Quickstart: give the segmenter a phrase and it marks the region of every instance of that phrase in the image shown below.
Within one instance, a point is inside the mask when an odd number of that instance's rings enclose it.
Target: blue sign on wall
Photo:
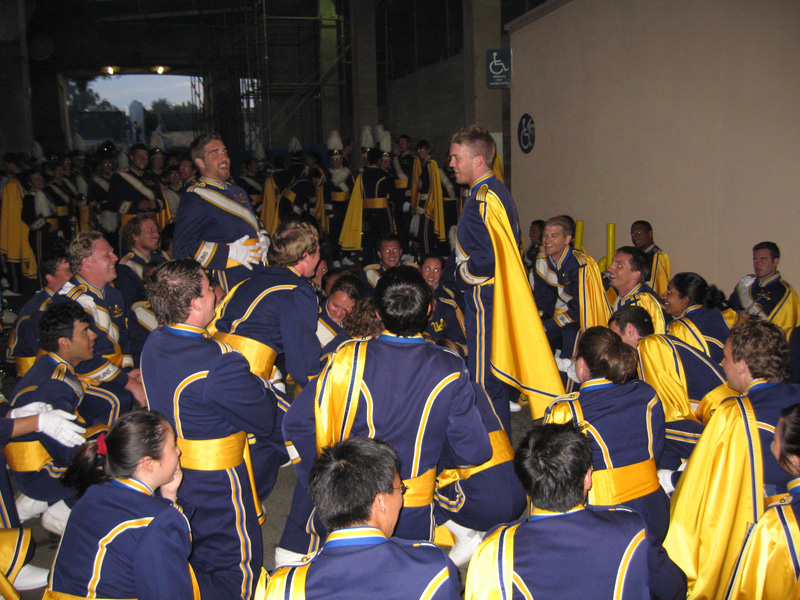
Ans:
[[[510,88],[511,78],[511,49],[491,49],[486,51],[486,66],[487,88]]]

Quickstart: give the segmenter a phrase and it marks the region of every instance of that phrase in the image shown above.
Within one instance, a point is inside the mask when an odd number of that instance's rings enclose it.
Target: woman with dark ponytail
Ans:
[[[715,286],[708,284],[704,278],[694,272],[683,272],[675,275],[669,282],[664,296],[665,311],[675,319],[669,324],[667,332],[708,355],[717,363],[721,362],[723,355],[723,348],[729,334],[730,327],[722,312],[725,307],[725,294]]]
[[[663,543],[669,524],[669,500],[660,486],[656,466],[665,444],[665,419],[662,406],[654,388],[637,378],[638,357],[636,351],[611,330],[604,327],[593,327],[586,330],[579,341],[576,364],[576,373],[581,385],[579,393],[558,398],[546,410],[544,422],[563,423],[572,421],[592,439],[593,459],[592,487],[587,500],[592,505],[625,505],[637,511],[644,519],[653,535]]]
[[[775,430],[771,450],[780,465],[793,479],[787,484],[789,495],[781,496],[767,508],[745,541],[732,578],[726,598],[747,600],[754,599],[784,599],[800,597],[800,581],[797,576],[800,547],[800,450],[800,404],[795,404],[784,409]]]
[[[64,475],[64,484],[75,488],[80,496],[72,511],[52,569],[51,585],[42,600],[70,597],[85,598],[136,598],[140,600],[199,597],[188,562],[191,551],[191,534],[188,520],[176,502],[182,475],[174,432],[170,424],[156,412],[136,411],[123,415],[111,428],[108,434],[85,444]]]

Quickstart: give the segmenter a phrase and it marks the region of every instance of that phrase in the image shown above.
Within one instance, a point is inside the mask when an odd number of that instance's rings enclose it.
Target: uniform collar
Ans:
[[[787,488],[789,492],[792,496],[800,495],[800,477],[788,481]]]
[[[476,188],[485,183],[494,177],[493,171],[489,170],[484,174],[474,181],[470,188],[470,193],[472,193]]]
[[[134,490],[147,495],[154,496],[155,494],[151,488],[139,480],[131,477],[132,478],[116,478],[111,481],[116,486]]]
[[[528,520],[533,521],[539,520],[551,517],[556,517],[574,513],[585,509],[585,505],[582,503],[565,512],[558,512],[548,511],[543,509],[531,508],[530,516]]]
[[[44,355],[57,365],[63,364],[68,370],[72,375],[76,375],[74,369],[72,365],[57,354],[52,352],[48,352]]]
[[[405,337],[396,335],[386,330],[384,330],[380,335],[378,339],[389,342],[407,344],[421,344],[426,343],[425,340],[421,334],[417,334],[413,336]]]
[[[87,281],[79,275],[75,275],[74,277],[78,284],[86,287],[88,291],[99,298],[104,298],[104,290],[99,289],[94,286]]]
[[[642,283],[638,281],[627,293],[620,297],[620,305],[621,305],[640,291],[642,287]]]
[[[349,546],[377,545],[386,542],[387,538],[381,530],[371,526],[358,526],[339,529],[329,533],[323,548],[329,548]]]
[[[695,304],[687,307],[677,318],[681,318],[689,315],[702,308],[703,308],[703,306],[699,304]]]
[[[609,380],[602,378],[593,378],[586,381],[580,386],[580,392],[587,391],[596,390],[614,387],[617,385]]]
[[[763,378],[756,378],[749,383],[746,388],[742,393],[742,395],[747,395],[751,392],[772,387],[778,384],[777,382],[771,383]]]
[[[164,326],[164,330],[176,335],[183,337],[210,337],[206,329],[190,325],[183,323],[185,324],[172,324]]]
[[[548,256],[548,260],[550,263],[555,265],[556,269],[560,269],[563,265],[566,260],[568,259],[572,252],[572,245],[568,244],[558,259],[554,261],[553,259]]]
[[[775,273],[767,278],[763,282],[757,277],[758,285],[761,288],[765,287],[770,284],[781,279],[780,272],[776,271]]]
[[[198,183],[203,183],[209,186],[215,187],[219,189],[226,190],[229,186],[225,182],[221,182],[214,180],[210,178],[200,176],[198,179]]]

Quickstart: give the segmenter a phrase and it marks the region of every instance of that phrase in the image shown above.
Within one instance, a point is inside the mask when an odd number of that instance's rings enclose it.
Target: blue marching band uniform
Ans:
[[[649,285],[645,283],[638,283],[622,297],[618,296],[611,306],[611,313],[628,306],[639,306],[647,311],[652,320],[656,334],[666,334],[666,318],[662,303],[659,297]]]
[[[405,539],[432,540],[434,528],[434,491],[438,465],[447,446],[452,459],[460,465],[481,465],[492,457],[492,447],[475,404],[474,392],[462,360],[451,352],[428,343],[420,336],[400,337],[384,332],[378,339],[346,343],[332,355],[315,385],[306,387],[294,401],[283,422],[284,438],[298,474],[299,485],[306,489],[310,470],[319,449],[352,435],[363,435],[388,441],[396,450],[402,463],[401,478],[409,488],[394,535]],[[281,547],[300,552],[305,548],[316,550],[308,541],[309,532],[302,529],[305,522],[298,517],[285,531]],[[341,417],[346,420],[342,430],[333,422]],[[289,539],[288,528],[294,528],[296,543]],[[358,360],[358,369],[349,369],[353,359]],[[347,403],[348,389],[352,390],[353,400]]]
[[[272,433],[275,420],[275,401],[268,382],[251,374],[247,360],[229,346],[209,338],[205,329],[180,324],[163,326],[153,332],[145,345],[142,357],[142,376],[150,408],[161,413],[175,428],[184,476],[180,494],[196,508],[192,521],[193,547],[191,560],[203,597],[250,598],[263,562],[262,541],[258,518],[260,510],[249,470],[243,458],[247,449],[247,432],[266,437]]]
[[[80,409],[80,414],[90,426],[102,423],[110,426],[122,414],[131,409],[132,395],[124,388],[128,381],[127,371],[133,367],[124,308],[124,301],[119,291],[111,285],[107,285],[100,291],[78,275],[74,275],[61,289],[53,299],[53,303],[76,301],[91,318],[91,329],[97,336],[94,347],[94,358],[80,363],[76,369],[78,376],[92,387],[92,393],[86,395]]]
[[[520,239],[516,207],[509,191],[490,171],[475,181],[463,209],[462,216],[457,228],[456,271],[456,292],[464,295],[464,308],[465,330],[470,333],[466,340],[467,350],[467,363],[473,380],[484,388],[491,399],[505,429],[510,431],[510,411],[508,402],[511,398],[508,387],[491,370],[494,287],[495,265],[495,252],[486,224],[486,202],[478,198],[479,194],[491,194],[501,202],[515,239]]]
[[[218,182],[202,176],[182,197],[176,218],[174,242],[174,254],[175,258],[190,257],[198,261],[204,269],[211,270],[226,293],[237,284],[264,268],[262,264],[251,264],[252,270],[234,261],[229,261],[227,244],[244,236],[258,241],[260,226],[247,193],[237,186]]]
[[[730,327],[723,314],[718,308],[707,309],[701,305],[691,305],[679,316],[669,324],[668,331],[670,335],[678,338],[709,356],[716,362],[721,363],[723,356],[723,348],[730,332]]]
[[[262,273],[258,273],[235,287],[218,306],[216,318],[209,332],[215,339],[229,345],[243,354],[250,364],[251,372],[265,379],[271,379],[276,360],[280,358],[286,370],[299,387],[305,387],[310,379],[318,374],[321,367],[319,358],[320,348],[315,334],[318,310],[317,298],[311,283],[292,267],[269,267]],[[270,494],[280,466],[288,460],[280,428],[282,417],[289,405],[288,399],[276,396],[278,410],[275,429],[267,440],[254,435],[250,441],[254,472],[259,495],[262,501]]]
[[[448,448],[439,464],[440,470],[437,476],[435,517],[438,525],[450,520],[469,529],[484,532],[498,524],[516,520],[525,509],[527,500],[526,494],[514,471],[514,451],[508,435],[494,410],[491,402],[485,393],[478,385],[474,384],[476,399],[476,405],[489,436],[493,452],[490,460],[474,468],[459,468],[459,462],[451,457]]]
[[[579,393],[554,401],[545,412],[545,422],[563,423],[572,421],[579,427],[585,427],[585,433],[592,439],[593,463],[592,487],[588,499],[591,505],[625,505],[637,511],[645,520],[651,533],[661,542],[665,538],[669,523],[669,500],[659,484],[656,466],[664,447],[665,431],[664,413],[655,390],[644,381],[632,381],[620,386],[602,378],[596,378],[582,383]]]
[[[440,283],[435,289],[435,305],[428,325],[424,331],[434,340],[443,339],[448,339],[458,345],[463,355],[467,355],[466,334],[463,313],[455,301],[454,295]]]
[[[465,600],[477,600],[485,598],[555,600],[567,596],[577,598],[599,598],[644,599],[653,597],[665,599],[682,599],[686,597],[686,579],[660,545],[648,532],[644,520],[634,512],[623,507],[607,508],[592,508],[579,505],[565,513],[555,513],[533,508],[529,519],[520,523],[501,526],[488,534],[473,556],[467,576]]]
[[[150,263],[150,258],[145,256],[134,247],[118,261],[116,267],[117,277],[113,284],[122,294],[125,305],[126,317],[132,358],[135,368],[139,366],[140,357],[143,346],[150,332],[157,328],[157,321],[151,309],[147,298],[143,280],[145,266]]]
[[[63,499],[70,507],[75,501],[75,491],[61,485],[61,477],[80,448],[66,446],[42,433],[28,433],[7,444],[4,451],[14,481],[22,492],[29,497],[53,504]],[[44,402],[68,413],[77,414],[85,397],[84,387],[72,366],[56,354],[48,352],[40,357],[29,371],[16,385],[12,397],[12,405],[16,408],[35,402]],[[87,437],[106,429],[105,424],[88,430]]]
[[[5,595],[9,598],[14,592],[9,582],[13,582],[22,567],[33,555],[32,535],[30,529],[20,528],[20,523],[15,504],[13,490],[7,474],[4,456],[0,453],[0,511],[0,596]],[[13,419],[0,418],[0,447],[5,447],[11,438],[13,427]],[[3,400],[0,404],[0,414],[5,414],[9,407],[8,403]]]
[[[386,537],[379,529],[365,526],[338,529],[330,533],[322,549],[305,564],[287,566],[276,570],[269,581],[264,599],[281,600],[288,597],[298,600],[370,598],[393,599],[413,598],[437,600],[456,600],[461,597],[458,573],[452,562],[433,544]]]
[[[79,598],[135,598],[139,600],[154,600],[166,598],[197,599],[188,560],[192,550],[192,534],[189,522],[181,507],[157,495],[141,481],[131,478],[113,480],[89,488],[73,509],[56,556],[51,577],[51,586],[43,598],[56,600],[66,594]]]
[[[16,365],[16,372],[18,377],[22,377],[33,365],[39,352],[39,324],[46,310],[50,305],[55,293],[46,286],[25,303],[19,314],[12,333],[9,338],[7,354],[9,358],[13,358]]]

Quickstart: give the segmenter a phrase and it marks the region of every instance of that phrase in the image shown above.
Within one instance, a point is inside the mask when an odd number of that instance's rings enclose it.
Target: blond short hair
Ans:
[[[80,274],[83,260],[91,256],[93,251],[93,246],[96,241],[104,238],[103,234],[95,230],[81,232],[70,244],[68,253],[69,257],[70,270],[74,274]]]
[[[315,227],[308,222],[290,221],[281,224],[271,238],[271,242],[268,254],[269,265],[282,267],[295,265],[302,259],[305,254],[313,254],[319,248],[319,236]]]

